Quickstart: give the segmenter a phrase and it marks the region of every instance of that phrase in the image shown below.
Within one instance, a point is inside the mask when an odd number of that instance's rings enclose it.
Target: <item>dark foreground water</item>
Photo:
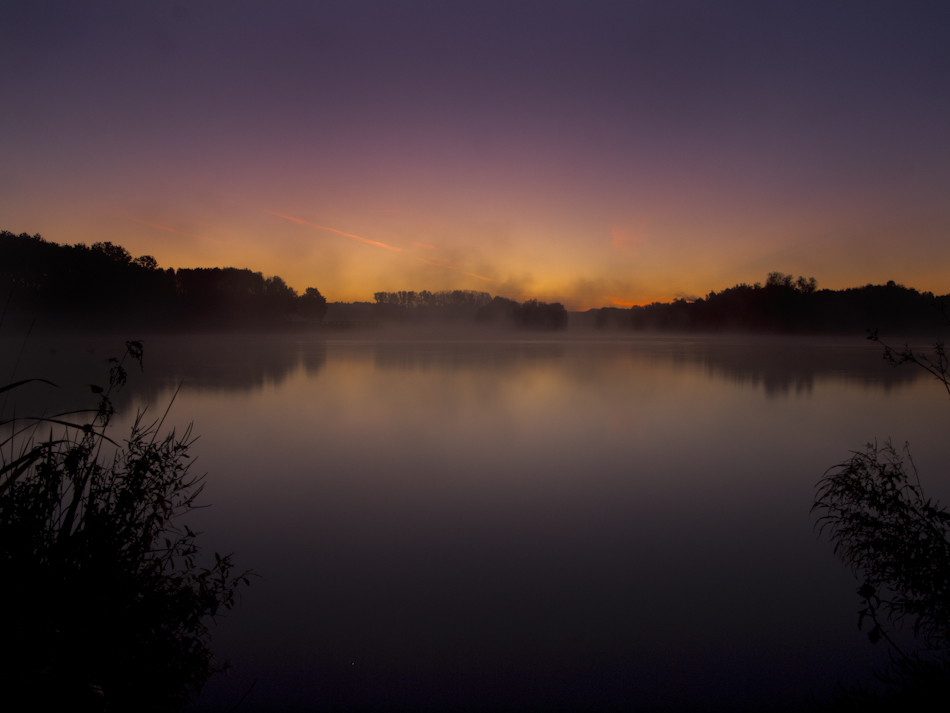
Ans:
[[[214,632],[214,649],[231,673],[211,681],[194,708],[229,711],[250,688],[238,710],[463,709],[785,709],[828,698],[836,683],[865,682],[887,653],[858,632],[856,582],[815,533],[809,514],[816,482],[826,469],[874,438],[909,441],[929,494],[948,494],[950,399],[912,367],[890,369],[870,342],[845,339],[542,338],[397,336],[385,333],[334,336],[168,336],[145,339],[145,374],[134,374],[120,401],[119,435],[138,408],[160,416],[180,381],[184,382],[168,420],[180,427],[194,420],[198,468],[209,473],[199,522],[207,549],[235,553],[236,562],[260,575]],[[53,399],[49,409],[85,395],[107,356],[121,351],[121,341],[43,338],[28,341],[17,376],[49,375],[65,383],[52,398],[38,388],[21,398]],[[4,342],[4,377],[20,345],[15,340]]]

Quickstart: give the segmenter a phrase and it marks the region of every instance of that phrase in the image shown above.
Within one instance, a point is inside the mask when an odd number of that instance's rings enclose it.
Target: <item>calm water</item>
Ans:
[[[872,666],[887,654],[856,630],[856,582],[814,532],[809,510],[820,474],[871,439],[909,440],[929,492],[950,495],[948,424],[950,402],[935,384],[909,368],[891,369],[868,341],[843,339],[477,338],[404,339],[379,333],[331,337],[251,336],[158,337],[146,340],[146,372],[134,375],[118,406],[125,423],[138,408],[163,412],[180,380],[184,381],[169,420],[196,424],[198,468],[208,473],[205,501],[214,504],[198,517],[208,550],[234,551],[237,563],[259,573],[236,609],[214,629],[214,649],[233,669],[208,685],[195,707],[228,710],[255,684],[238,710],[404,708],[779,709],[826,697],[837,683],[867,680]],[[51,374],[69,384],[49,398],[64,403],[78,396],[121,342],[31,339],[17,375]]]

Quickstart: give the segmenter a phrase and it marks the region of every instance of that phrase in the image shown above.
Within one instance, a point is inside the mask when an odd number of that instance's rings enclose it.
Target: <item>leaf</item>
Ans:
[[[12,383],[2,387],[0,387],[0,394],[28,383],[35,381],[45,383],[58,388],[58,385],[50,381],[40,378],[32,378]]]

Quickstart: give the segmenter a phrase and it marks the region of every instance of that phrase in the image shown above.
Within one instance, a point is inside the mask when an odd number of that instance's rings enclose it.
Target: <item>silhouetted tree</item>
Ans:
[[[274,276],[264,281],[264,292],[265,308],[267,312],[273,315],[284,315],[293,313],[297,307],[297,294],[295,290],[286,284],[284,280],[278,276]]]
[[[768,276],[765,286],[743,284],[693,300],[679,299],[669,303],[657,303],[629,308],[626,326],[640,330],[748,331],[790,333],[861,333],[870,322],[890,331],[903,333],[929,331],[936,326],[933,293],[921,293],[890,282],[885,285],[873,285],[837,291],[817,289],[817,280],[773,271]],[[614,308],[604,308],[594,321],[599,326],[625,326]]]
[[[0,291],[12,297],[10,306],[14,312],[44,315],[48,320],[79,327],[92,323],[109,324],[114,328],[125,325],[192,326],[238,326],[273,325],[296,313],[302,303],[293,289],[277,276],[266,279],[258,272],[232,268],[161,270],[153,256],[145,255],[133,259],[127,249],[110,242],[95,242],[91,248],[81,243],[71,246],[47,242],[40,235],[14,234],[3,230],[0,234]]]
[[[475,316],[476,320],[482,322],[500,322],[505,321],[514,322],[519,309],[519,305],[516,301],[499,296],[495,296],[491,302],[479,308]]]
[[[527,328],[547,330],[558,330],[566,328],[568,319],[566,310],[561,303],[544,303],[533,299],[524,302],[517,309],[515,313],[516,322],[521,326]]]
[[[431,292],[423,291],[375,292],[374,297],[376,305],[376,315],[377,319],[396,320],[447,320],[472,319],[479,308],[490,303],[493,298],[488,293],[464,290]]]
[[[92,251],[100,253],[109,259],[120,264],[124,265],[128,264],[132,261],[132,257],[129,251],[123,247],[109,242],[96,242],[91,246]]]
[[[302,316],[311,321],[319,322],[323,320],[327,312],[327,301],[316,288],[308,287],[299,300],[299,311]]]
[[[135,264],[148,270],[158,270],[158,265],[157,260],[152,256],[148,255],[144,255],[137,258],[133,261]]]

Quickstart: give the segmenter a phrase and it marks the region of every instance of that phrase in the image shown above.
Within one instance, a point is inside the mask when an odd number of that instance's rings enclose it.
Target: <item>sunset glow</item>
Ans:
[[[0,579],[4,584],[4,692],[38,710],[329,711],[725,711],[940,710],[950,686],[946,587],[950,562],[950,374],[950,2],[786,0],[202,0],[4,0],[0,6],[0,447]]]
[[[107,4],[63,5],[63,12],[35,13],[29,5],[0,9],[0,83],[7,108],[0,119],[0,228],[69,243],[108,240],[156,258],[162,267],[236,266],[280,275],[298,290],[315,285],[332,300],[370,300],[377,290],[486,289],[506,297],[559,300],[572,309],[651,302],[665,295],[691,297],[764,278],[771,269],[816,277],[820,287],[838,288],[892,280],[933,292],[950,292],[950,138],[946,128],[950,25],[943,10],[863,7],[859,19],[844,6],[742,3],[731,10],[703,3],[680,6],[554,4],[541,10],[529,5],[355,6],[208,4],[129,10]]]

